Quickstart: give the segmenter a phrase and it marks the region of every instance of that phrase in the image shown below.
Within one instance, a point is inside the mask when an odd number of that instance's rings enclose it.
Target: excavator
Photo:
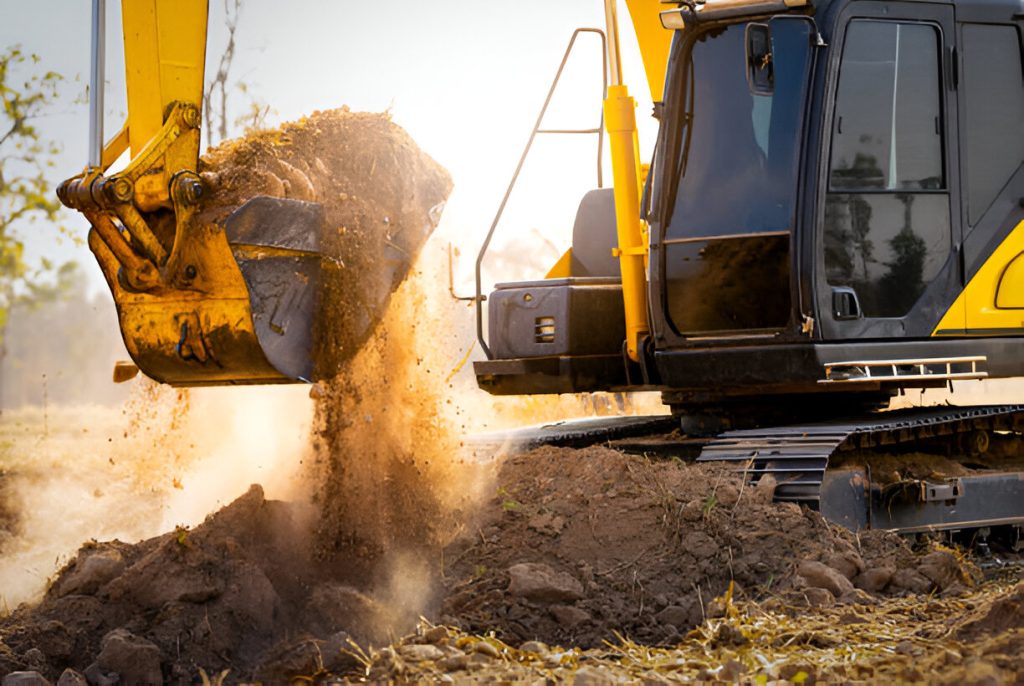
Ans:
[[[476,335],[486,358],[473,363],[479,388],[496,395],[658,391],[675,427],[663,441],[698,460],[732,463],[754,484],[772,487],[775,499],[801,504],[850,529],[880,528],[921,535],[966,533],[983,542],[996,535],[1018,549],[1024,517],[1023,405],[891,407],[897,397],[921,389],[952,389],[955,382],[1024,375],[1024,7],[1019,0],[684,0],[625,0],[658,120],[658,138],[648,164],[640,163],[635,102],[623,81],[617,2],[604,0],[606,27],[592,30],[603,40],[606,86],[597,146],[608,138],[613,185],[586,193],[578,207],[571,248],[543,275],[483,292],[481,270],[505,205],[542,121],[550,93],[476,261]],[[194,208],[204,192],[197,165],[206,15],[205,0],[123,2],[129,114],[126,127],[104,146],[95,131],[89,167],[61,186],[60,198],[91,221],[89,242],[111,286],[127,348],[142,373],[177,386],[311,381],[312,308],[294,312],[287,329],[271,325],[272,313],[311,297],[295,297],[295,288],[316,290],[316,208],[283,204],[239,208],[260,231],[196,224]],[[296,277],[256,288],[261,268]],[[127,169],[105,176],[111,161],[130,147]],[[268,250],[245,243],[260,235]]]

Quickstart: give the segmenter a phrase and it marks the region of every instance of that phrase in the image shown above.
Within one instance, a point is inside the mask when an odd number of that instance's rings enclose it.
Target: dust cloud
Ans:
[[[0,611],[40,597],[49,579],[85,541],[116,539],[132,543],[180,526],[195,526],[208,514],[238,497],[254,482],[266,483],[271,497],[301,499],[303,490],[298,474],[307,453],[312,406],[302,389],[288,388],[176,390],[141,377],[134,382],[129,399],[122,408],[98,406],[28,407],[6,411],[0,424],[0,494],[6,516],[0,516],[0,561]]]

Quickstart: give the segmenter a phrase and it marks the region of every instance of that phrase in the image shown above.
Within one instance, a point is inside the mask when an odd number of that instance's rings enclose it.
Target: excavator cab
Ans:
[[[322,270],[334,267],[319,253],[325,214],[318,203],[259,196],[251,199],[221,221],[202,220],[201,211],[207,190],[198,173],[208,0],[154,0],[122,3],[128,112],[126,125],[106,144],[102,143],[104,24],[103,0],[94,0],[90,149],[89,167],[60,186],[57,193],[64,204],[83,213],[91,225],[88,240],[114,298],[125,345],[138,369],[156,380],[178,386],[221,384],[285,383],[310,380],[313,375],[312,339]],[[130,161],[121,171],[108,172],[124,151],[130,151]]]

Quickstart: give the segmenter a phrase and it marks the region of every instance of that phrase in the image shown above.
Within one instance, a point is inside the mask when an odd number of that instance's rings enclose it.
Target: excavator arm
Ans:
[[[198,163],[208,9],[208,0],[126,0],[122,4],[128,114],[126,125],[102,147],[93,142],[89,167],[60,186],[57,193],[64,204],[83,213],[91,225],[88,241],[115,300],[125,346],[139,369],[159,381],[182,386],[235,383],[272,383],[310,380],[313,370],[311,342],[319,270],[318,239],[323,225],[323,210],[315,203],[260,197],[249,201],[221,223],[205,223],[196,215],[207,191],[197,171]],[[103,0],[94,0],[92,135],[97,141],[102,135]],[[110,166],[128,149],[131,161],[119,172],[109,173]],[[288,317],[275,316],[282,307],[288,309]]]

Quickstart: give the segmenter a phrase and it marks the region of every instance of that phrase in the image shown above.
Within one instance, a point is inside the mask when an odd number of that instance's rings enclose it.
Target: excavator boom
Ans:
[[[283,383],[308,380],[313,376],[312,337],[321,267],[320,246],[324,213],[319,203],[256,196],[219,223],[202,220],[199,213],[209,191],[198,173],[208,0],[127,0],[122,3],[128,114],[124,127],[101,148],[96,141],[88,168],[59,187],[58,194],[64,204],[83,213],[91,225],[88,241],[114,297],[125,346],[139,369],[156,380],[179,386],[244,383]],[[94,0],[92,137],[97,141],[102,137],[102,92],[103,0]],[[131,157],[125,169],[109,174],[110,166],[128,149]]]

